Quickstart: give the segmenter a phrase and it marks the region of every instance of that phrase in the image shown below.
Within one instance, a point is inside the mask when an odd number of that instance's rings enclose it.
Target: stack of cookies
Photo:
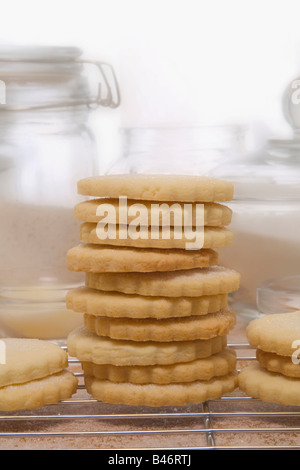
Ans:
[[[47,341],[37,339],[17,338],[2,338],[0,344],[1,351],[0,374],[0,411],[16,411],[24,409],[34,409],[45,405],[54,404],[71,397],[77,390],[78,380],[73,373],[67,369],[68,363],[68,357],[66,352],[62,348],[55,344]]]
[[[227,347],[227,335],[235,324],[235,314],[228,306],[228,294],[238,289],[240,280],[239,272],[218,265],[218,249],[231,245],[233,233],[226,227],[231,222],[231,210],[221,202],[232,200],[233,188],[231,183],[211,178],[185,176],[113,175],[87,178],[78,182],[78,192],[90,198],[75,206],[75,218],[80,221],[80,245],[71,248],[66,255],[69,270],[85,272],[86,285],[67,292],[66,304],[69,309],[83,313],[83,325],[69,334],[67,342],[69,354],[78,358],[82,365],[87,391],[97,400],[109,403],[156,406],[189,404],[219,397],[237,387],[236,353]],[[181,228],[187,209],[193,208],[189,218],[190,228],[196,228],[198,223],[196,206],[202,206],[203,240],[201,247],[186,249],[192,238]],[[178,228],[181,224],[180,237]]]
[[[243,368],[239,375],[239,387],[248,395],[254,398],[258,398],[263,401],[274,402],[285,405],[300,405],[300,311],[286,313],[265,315],[250,322],[246,331],[250,346],[256,349],[256,358],[257,360]]]

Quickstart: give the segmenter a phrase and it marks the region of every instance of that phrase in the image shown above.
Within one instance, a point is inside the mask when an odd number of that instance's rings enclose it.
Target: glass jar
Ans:
[[[79,319],[70,318],[70,312],[64,312],[64,296],[67,289],[82,282],[79,276],[66,269],[66,251],[79,242],[78,227],[73,214],[74,205],[80,200],[75,191],[79,178],[96,174],[98,170],[98,158],[95,140],[89,125],[90,113],[99,106],[119,106],[118,86],[115,80],[111,89],[105,65],[81,60],[81,50],[74,48],[54,47],[24,48],[0,48],[0,78],[5,87],[5,103],[0,106],[0,217],[1,221],[0,236],[0,257],[1,261],[0,288],[0,335],[46,337],[64,337]],[[94,95],[87,65],[95,65],[106,87],[105,95]],[[35,321],[29,321],[35,311]],[[49,318],[53,320],[50,328]]]
[[[242,324],[265,313],[260,311],[257,297],[260,287],[274,278],[283,278],[300,275],[300,131],[300,115],[285,104],[285,108],[290,110],[290,121],[294,123],[294,136],[289,140],[270,140],[265,148],[251,154],[247,149],[247,129],[239,126],[195,127],[176,127],[149,129],[126,129],[122,132],[124,140],[124,156],[110,168],[110,173],[130,172],[135,173],[195,174],[219,178],[233,182],[235,189],[234,200],[226,203],[233,211],[232,221],[229,227],[234,233],[232,246],[219,249],[219,264],[235,269],[241,274],[241,285],[239,290],[230,296],[230,303],[241,319]],[[299,126],[295,126],[298,118]]]

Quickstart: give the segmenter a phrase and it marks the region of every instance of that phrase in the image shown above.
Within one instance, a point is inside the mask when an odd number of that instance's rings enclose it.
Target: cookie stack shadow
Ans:
[[[83,325],[70,333],[67,340],[68,354],[81,362],[87,391],[96,399],[107,403],[154,406],[176,406],[202,402],[208,399],[218,398],[233,391],[237,386],[236,353],[227,346],[227,335],[235,325],[236,317],[228,302],[229,294],[239,288],[240,276],[236,271],[218,264],[218,249],[224,249],[232,243],[232,232],[227,228],[231,220],[231,210],[222,203],[232,199],[233,189],[230,183],[208,178],[152,177],[128,176],[86,178],[78,182],[78,192],[90,198],[75,206],[75,218],[81,222],[80,228],[79,245],[70,249],[67,254],[68,269],[85,273],[85,285],[68,291],[66,299],[67,308],[83,314]],[[101,204],[110,204],[118,214],[118,197],[127,197],[128,224],[134,224],[134,218],[129,216],[132,205],[138,203],[149,209],[151,204],[176,203],[179,213],[185,204],[204,204],[204,244],[201,249],[193,250],[185,248],[187,240],[174,236],[176,217],[171,218],[171,236],[167,239],[160,237],[152,239],[149,231],[146,236],[118,238],[121,227],[117,226],[116,237],[101,239],[97,236],[97,225],[100,220],[97,209]],[[158,231],[162,229],[163,221],[160,217]]]

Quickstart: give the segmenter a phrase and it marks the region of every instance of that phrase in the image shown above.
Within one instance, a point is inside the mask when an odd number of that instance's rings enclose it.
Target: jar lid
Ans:
[[[92,107],[102,106],[117,107],[120,102],[120,95],[118,85],[113,68],[109,64],[82,59],[82,51],[76,47],[44,46],[27,46],[23,47],[11,46],[1,46],[0,51],[0,78],[2,86],[5,90],[5,103],[0,106],[0,112],[17,111],[85,105]],[[98,88],[96,93],[92,91],[91,77],[87,72],[88,66],[93,66],[97,73]]]

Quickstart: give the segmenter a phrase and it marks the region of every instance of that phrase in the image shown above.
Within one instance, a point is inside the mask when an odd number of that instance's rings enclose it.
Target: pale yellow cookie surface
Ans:
[[[256,357],[260,365],[266,369],[272,372],[280,373],[287,376],[291,377],[300,378],[300,363],[298,363],[298,357],[295,357],[295,363],[291,356],[281,356],[277,354],[273,353],[266,352],[258,349],[256,351]]]
[[[25,409],[33,409],[41,407],[45,405],[54,404],[62,400],[70,398],[77,391],[78,380],[72,373],[66,370],[42,378],[29,381],[29,382],[4,386],[0,388],[0,411],[15,411]]]
[[[207,357],[214,353],[219,352],[227,345],[227,340],[226,336],[220,336],[207,340],[203,340],[168,342],[156,342],[152,341],[144,342],[140,342],[124,340],[116,340],[106,337],[101,337],[89,331],[84,327],[79,327],[69,334],[67,340],[68,351],[71,357],[76,357],[82,362],[92,362],[98,364],[108,364],[120,366],[141,365],[168,364],[173,364],[179,362],[186,362],[203,357]]]
[[[100,336],[107,336],[113,339],[129,340],[134,341],[155,341],[159,342],[178,341],[183,341],[201,339],[209,339],[218,336],[227,335],[235,324],[236,318],[235,313],[227,307],[217,313],[213,313],[202,316],[194,316],[182,318],[175,318],[158,320],[156,319],[132,319],[126,318],[118,319],[84,314],[84,324],[87,330],[95,333]]]
[[[125,196],[129,199],[139,200],[162,201],[198,202],[230,201],[233,197],[234,188],[232,183],[227,181],[208,177],[188,175],[151,175],[129,174],[121,174],[119,175],[110,175],[87,177],[77,182],[77,189],[79,194],[96,197],[120,198],[118,196]]]
[[[66,302],[67,308],[78,312],[115,318],[154,318],[185,317],[199,315],[203,315],[216,312],[226,307],[228,296],[227,294],[209,295],[198,297],[164,297],[144,296],[132,294],[124,294],[120,292],[107,292],[83,286],[69,290],[66,296]]]
[[[197,359],[189,362],[166,365],[140,366],[125,366],[101,365],[94,364],[90,362],[82,362],[82,368],[85,375],[91,376],[103,380],[108,380],[112,382],[124,382],[141,384],[148,383],[153,383],[164,384],[182,382],[191,382],[197,380],[209,380],[215,377],[225,375],[236,370],[236,354],[234,350],[226,347],[221,352],[211,355],[210,357]]]
[[[266,315],[250,322],[247,327],[246,331],[249,342],[252,347],[261,349],[267,352],[271,352],[285,356],[291,356],[298,346],[293,344],[296,341],[300,341],[300,311],[286,313]]]
[[[254,362],[242,369],[238,376],[239,388],[246,393],[249,397],[257,398],[263,401],[278,403],[284,405],[293,405],[297,406],[300,405],[300,379],[288,377],[277,373],[271,372],[263,368],[256,362]]]
[[[206,249],[196,251],[175,249],[170,251],[156,249],[125,247],[116,247],[104,245],[81,244],[70,249],[67,253],[67,268],[74,271],[93,272],[138,272],[167,271],[187,269],[216,265],[218,260],[218,255],[214,250]]]
[[[166,249],[188,249],[191,243],[195,245],[197,241],[195,233],[199,233],[200,228],[193,230],[193,233],[178,230],[171,227],[167,234],[163,236],[161,228],[155,232],[152,228],[142,227],[136,231],[130,232],[125,227],[126,236],[121,239],[120,232],[120,226],[116,226],[113,232],[108,231],[109,237],[105,235],[108,238],[101,239],[98,234],[97,224],[93,223],[85,222],[80,225],[79,232],[79,238],[82,243],[101,245],[123,246],[128,247]],[[233,232],[227,228],[223,227],[204,227],[204,238],[202,244],[202,238],[198,238],[199,244],[199,248],[212,249],[221,248],[231,246],[233,239]],[[196,250],[189,250],[194,252]]]
[[[227,294],[238,289],[240,281],[240,274],[234,270],[220,266],[215,266],[211,267],[171,272],[137,273],[86,273],[86,286],[105,291],[115,291],[130,294],[137,294],[149,296],[155,296],[180,297],[185,296],[190,297],[197,297],[205,295]]]
[[[114,223],[118,224],[123,217],[122,210],[119,199],[102,198],[98,198],[81,202],[74,206],[74,215],[77,220],[83,222],[88,222],[97,223],[103,221],[103,215],[97,215],[97,209],[105,204],[113,207],[112,212],[105,214],[105,219],[106,223]],[[167,225],[174,226],[178,224],[183,227],[185,222],[184,209],[184,203],[171,201],[160,203],[152,203],[148,201],[139,201],[138,204],[143,204],[147,211],[148,216],[147,223],[148,226],[158,223],[158,227]],[[229,207],[222,204],[214,203],[204,203],[204,225],[216,227],[221,226],[226,226],[231,223],[232,215],[232,211]],[[135,225],[140,223],[140,219],[138,219],[135,210],[137,201],[133,200],[126,200],[126,212],[127,224]],[[197,222],[196,215],[196,205],[194,202],[191,207],[191,212],[192,216],[191,223],[194,228]]]
[[[114,383],[107,380],[100,380],[86,375],[85,382],[87,390],[95,399],[106,403],[136,405],[143,405],[156,407],[159,406],[176,406],[202,402],[206,400],[219,398],[225,394],[233,391],[237,385],[237,376],[233,373],[206,381],[198,381],[163,385],[159,384],[148,384]]]
[[[4,355],[4,363],[0,363],[0,387],[15,384],[27,382],[31,380],[38,379],[60,371],[66,367],[68,363],[67,352],[57,345],[45,340],[21,338],[2,338],[0,344],[1,350]]]

